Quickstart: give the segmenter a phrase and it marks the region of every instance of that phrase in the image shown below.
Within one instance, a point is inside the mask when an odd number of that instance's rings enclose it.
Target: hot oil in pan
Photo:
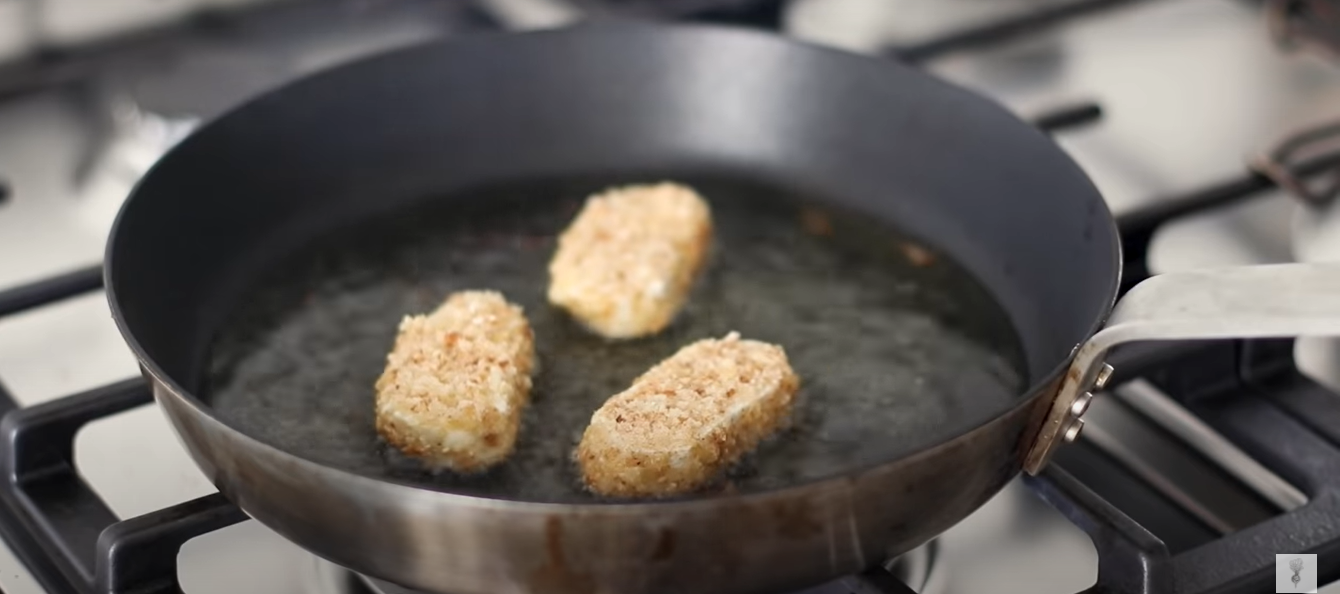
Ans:
[[[580,488],[570,455],[593,411],[640,373],[693,340],[739,331],[745,337],[782,344],[803,382],[793,426],[761,448],[712,490],[753,491],[831,475],[905,454],[964,429],[984,411],[1005,407],[1023,388],[1023,358],[1007,318],[984,289],[952,261],[892,231],[837,212],[804,207],[772,188],[687,179],[711,201],[716,228],[714,253],[685,310],[669,330],[653,338],[613,344],[591,335],[545,302],[547,267],[558,234],[574,216],[584,194],[600,186],[582,183],[518,186],[433,202],[444,207],[422,210],[336,237],[276,268],[226,325],[214,345],[208,382],[210,399],[225,422],[268,443],[314,461],[372,476],[410,482],[447,491],[538,501],[591,500]],[[374,387],[402,315],[433,310],[449,292],[469,288],[494,288],[523,306],[535,332],[540,368],[514,457],[488,473],[469,477],[429,473],[378,440],[373,424]]]

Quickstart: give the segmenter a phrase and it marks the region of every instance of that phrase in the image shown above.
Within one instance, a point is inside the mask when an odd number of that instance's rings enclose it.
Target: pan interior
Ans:
[[[753,181],[679,178],[697,188],[711,203],[716,227],[713,254],[687,306],[670,329],[652,338],[614,343],[596,337],[544,301],[548,266],[557,234],[569,223],[586,195],[613,180],[572,179],[525,182],[425,200],[420,206],[347,228],[274,265],[237,308],[212,343],[205,395],[223,421],[254,437],[309,460],[366,475],[445,491],[516,500],[566,502],[595,500],[581,489],[571,453],[593,411],[643,371],[692,341],[738,331],[745,337],[782,344],[803,383],[792,424],[702,494],[763,490],[832,475],[897,457],[959,433],[1015,400],[1027,383],[1022,350],[1006,314],[977,281],[944,253],[885,224],[823,206],[823,202]],[[378,440],[373,423],[374,386],[403,315],[431,310],[452,290],[494,288],[524,307],[534,329],[540,366],[514,457],[489,472],[469,477],[430,472]]]

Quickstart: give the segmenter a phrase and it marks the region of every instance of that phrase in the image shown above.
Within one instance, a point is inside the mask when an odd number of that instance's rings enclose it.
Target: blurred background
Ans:
[[[1340,90],[1340,2],[1201,0],[0,0],[0,290],[71,272],[96,275],[106,235],[121,201],[158,156],[201,123],[258,94],[309,73],[391,48],[459,35],[564,26],[595,19],[698,20],[760,28],[802,40],[903,61],[982,93],[1049,131],[1091,176],[1122,221],[1131,265],[1157,272],[1218,265],[1340,259],[1340,215],[1332,205],[1332,178],[1340,161]],[[1306,495],[1147,385],[1096,408],[1081,444],[1111,468],[1085,481],[1181,553],[1301,506]],[[1017,482],[936,543],[934,553],[918,560],[917,592],[1074,592],[1093,584],[1098,557],[1085,534]],[[136,365],[111,322],[103,296],[96,292],[0,319],[0,386],[25,407],[137,374]],[[79,470],[120,518],[133,517],[213,492],[151,406],[87,425],[75,443]],[[180,555],[186,592],[367,592],[367,587],[249,521],[193,540]],[[1297,365],[1324,386],[1340,387],[1340,357],[1331,341],[1299,342]],[[0,590],[9,593],[47,593],[9,551],[0,549]],[[1151,495],[1122,495],[1137,482]]]
[[[1059,140],[1087,170],[1117,211],[1169,196],[1239,171],[1244,160],[1296,131],[1337,117],[1340,68],[1318,52],[1283,51],[1268,26],[1264,3],[1233,0],[1094,1],[1036,0],[339,0],[0,0],[0,175],[14,203],[0,220],[0,234],[32,241],[24,263],[0,262],[0,281],[19,281],[58,266],[76,266],[97,254],[109,222],[127,188],[163,149],[204,119],[297,76],[390,48],[473,31],[531,29],[607,18],[712,19],[774,29],[792,37],[866,53],[902,56],[941,76],[983,92],[1025,117],[1088,102],[1102,108],[1101,123],[1061,135]],[[1155,250],[1155,267],[1164,269],[1224,260],[1286,259],[1296,254],[1291,202],[1254,199],[1244,213],[1213,213],[1233,220],[1227,228],[1211,231],[1200,217],[1176,222],[1159,244],[1192,244],[1186,250]],[[1059,16],[992,33],[991,26],[1034,14]],[[953,39],[976,28],[981,38]],[[46,217],[57,208],[66,216]]]

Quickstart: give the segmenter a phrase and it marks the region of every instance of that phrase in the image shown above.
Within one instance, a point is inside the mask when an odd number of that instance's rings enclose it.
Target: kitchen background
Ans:
[[[696,2],[612,0],[326,0],[0,0],[0,290],[98,264],[114,212],[135,181],[161,152],[203,120],[283,81],[375,51],[474,30],[558,26],[605,12],[665,16]],[[998,99],[1027,120],[1072,107],[1096,106],[1096,122],[1057,132],[1057,139],[1089,173],[1119,215],[1244,176],[1244,164],[1295,131],[1340,120],[1340,63],[1321,52],[1290,51],[1274,41],[1263,2],[1224,0],[796,0],[780,3],[780,22],[786,35],[867,53],[899,54],[935,73]],[[939,541],[938,576],[919,592],[1074,592],[1093,584],[1097,563],[1094,547],[1083,533],[1017,482]],[[25,407],[136,375],[136,366],[109,317],[104,298],[98,291],[0,319],[0,385]],[[1340,214],[1275,189],[1231,206],[1185,216],[1163,225],[1151,243],[1149,266],[1156,271],[1301,259],[1340,259]],[[78,470],[120,518],[133,517],[214,492],[185,454],[156,408],[149,405],[86,425],[75,442]],[[190,541],[179,556],[185,592],[323,593],[339,591],[329,568],[254,522],[244,522]],[[1004,18],[1069,4],[1101,5],[1081,16],[953,52],[925,43]],[[1300,342],[1298,360],[1305,372],[1331,387],[1340,386],[1340,367],[1330,342]],[[45,592],[6,547],[0,547],[0,590],[13,594]],[[1270,474],[1252,484],[1287,500],[1300,496]],[[699,1],[695,4],[745,6],[750,1]]]

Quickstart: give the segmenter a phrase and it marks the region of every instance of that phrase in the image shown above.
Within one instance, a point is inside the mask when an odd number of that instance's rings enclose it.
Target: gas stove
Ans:
[[[265,4],[235,12],[203,14],[187,24],[0,66],[0,424],[0,537],[0,590],[10,594],[110,592],[259,592],[317,594],[407,594],[403,588],[352,573],[309,554],[247,518],[209,485],[171,435],[111,320],[101,293],[100,254],[115,209],[154,159],[201,122],[256,94],[309,72],[380,50],[478,30],[559,26],[591,17],[722,21],[908,62],[997,99],[1056,138],[1091,175],[1119,217],[1126,254],[1125,288],[1153,273],[1206,266],[1340,258],[1340,217],[1327,176],[1340,170],[1334,122],[1340,119],[1340,72],[1325,25],[1325,2],[1198,0],[675,0],[483,0],[472,2],[330,0]],[[1139,344],[1114,354],[1114,387],[1094,401],[1084,433],[1039,477],[1019,479],[958,526],[924,546],[865,572],[808,590],[806,594],[1017,592],[1271,592],[1278,556],[1317,555],[1303,572],[1328,592],[1339,592],[1340,558],[1340,352],[1330,340]]]
[[[946,566],[938,560],[938,543],[932,542],[895,559],[865,575],[843,578],[824,585],[795,592],[790,594],[871,594],[896,593],[904,591],[894,588],[910,588],[921,594],[937,594],[945,592]],[[318,558],[313,565],[314,584],[318,584],[317,591],[332,594],[423,594],[391,583],[356,574]]]

